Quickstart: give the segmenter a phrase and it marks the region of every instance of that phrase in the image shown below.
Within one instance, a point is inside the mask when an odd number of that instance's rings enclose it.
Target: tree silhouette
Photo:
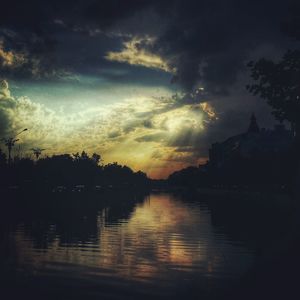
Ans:
[[[13,161],[10,165],[6,160],[6,155],[0,150],[0,186],[15,185],[21,186],[43,188],[62,186],[71,189],[78,186],[82,186],[89,190],[96,188],[122,189],[127,188],[141,189],[146,187],[149,182],[147,175],[141,171],[135,172],[127,166],[123,166],[116,163],[105,165],[100,164],[101,160],[101,155],[94,153],[90,156],[84,150],[80,153],[55,155],[38,159],[35,163],[31,158],[23,158]]]
[[[251,77],[254,79],[255,83],[247,86],[247,88],[252,94],[257,95],[267,100],[268,104],[272,107],[274,116],[281,122],[285,120],[289,121],[295,138],[295,146],[292,158],[297,169],[296,181],[294,185],[296,188],[296,195],[300,195],[300,158],[299,154],[300,148],[300,48],[292,50],[288,50],[280,61],[276,62],[263,58],[255,62],[251,61],[248,65],[251,71]],[[282,28],[284,33],[293,40],[300,41],[300,6],[299,1],[293,3],[290,11],[291,15],[288,21],[282,24]]]
[[[274,116],[280,121],[288,121],[291,123],[291,127],[295,140],[294,149],[290,156],[291,156],[295,170],[292,169],[294,191],[297,199],[300,194],[300,190],[299,186],[300,182],[300,110],[300,49],[288,51],[279,62],[275,62],[263,58],[255,62],[250,62],[248,65],[251,71],[251,75],[255,82],[255,83],[247,86],[247,88],[253,95],[258,95],[262,98],[267,100],[268,104],[272,107]]]
[[[2,149],[0,149],[0,165],[4,165],[6,162],[6,156],[4,152],[3,153]]]
[[[297,148],[300,147],[300,66],[300,50],[289,50],[283,57],[281,61],[275,62],[263,58],[255,62],[250,62],[248,65],[251,71],[251,77],[254,79],[255,83],[247,86],[247,88],[252,94],[257,95],[267,100],[268,104],[272,107],[274,116],[281,122],[285,120],[289,121],[292,125],[292,129],[297,141]]]
[[[97,154],[98,153],[93,153],[92,157],[92,161],[93,159],[94,161],[97,165],[101,162],[101,155]]]

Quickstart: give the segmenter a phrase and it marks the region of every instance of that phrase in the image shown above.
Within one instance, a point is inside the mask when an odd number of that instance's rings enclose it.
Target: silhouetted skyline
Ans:
[[[164,1],[150,0],[140,1],[130,0],[80,1],[26,1],[16,0],[3,3],[0,15],[0,69],[1,73],[0,100],[0,138],[12,136],[24,127],[30,129],[26,135],[22,135],[19,142],[20,150],[29,154],[31,148],[40,147],[46,155],[65,153],[73,153],[84,150],[90,154],[96,152],[101,154],[106,163],[117,161],[136,170],[142,170],[154,178],[165,178],[175,170],[205,163],[211,144],[237,134],[248,124],[249,113],[255,112],[262,127],[271,128],[275,122],[269,106],[257,96],[252,96],[244,87],[252,81],[247,63],[251,60],[256,61],[263,57],[276,61],[289,49],[297,48],[297,25],[299,5],[296,1],[247,1],[241,5],[233,1]],[[289,24],[295,19],[296,26]]]

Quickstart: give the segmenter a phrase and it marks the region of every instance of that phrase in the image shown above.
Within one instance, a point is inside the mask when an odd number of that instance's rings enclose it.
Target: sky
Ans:
[[[12,136],[24,128],[29,130],[19,135],[20,140],[14,150],[15,154],[28,155],[33,147],[45,148],[44,155],[86,151],[90,154],[95,152],[100,153],[104,163],[116,162],[127,165],[136,170],[144,170],[151,178],[165,178],[174,171],[192,165],[198,165],[207,162],[210,143],[223,140],[232,135],[244,132],[248,127],[250,116],[254,111],[261,127],[271,127],[275,122],[270,109],[264,101],[249,94],[245,87],[251,81],[247,63],[262,57],[278,60],[287,49],[299,46],[285,31],[286,26],[292,18],[300,16],[299,4],[295,1],[247,0],[243,1],[229,0],[175,0],[171,1],[145,0],[82,0],[64,1],[12,0],[0,4],[0,138]]]

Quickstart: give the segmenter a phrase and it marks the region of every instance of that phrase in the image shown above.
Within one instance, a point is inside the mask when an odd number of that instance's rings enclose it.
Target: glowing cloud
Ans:
[[[123,43],[124,48],[119,52],[114,52],[112,51],[107,53],[105,57],[107,60],[114,61],[122,63],[127,63],[131,65],[143,66],[144,67],[162,70],[166,72],[173,73],[176,71],[168,65],[168,63],[163,60],[163,58],[158,55],[152,53],[145,48],[150,47],[154,40],[155,39],[147,37],[145,38],[134,38],[131,40]]]
[[[199,104],[200,106],[207,115],[212,119],[218,119],[218,118],[215,112],[213,107],[208,102],[204,102]]]
[[[8,83],[4,80],[0,82],[0,114],[1,118],[0,129],[1,136],[11,135],[23,128],[29,128],[28,132],[22,136],[19,144],[26,154],[31,147],[38,147],[47,148],[43,155],[49,155],[57,153],[72,153],[84,150],[90,153],[97,152],[101,154],[104,159],[104,163],[117,162],[128,165],[135,170],[141,169],[153,177],[165,177],[171,172],[191,164],[197,164],[204,159],[206,153],[200,153],[195,147],[207,124],[215,119],[215,114],[212,107],[207,104],[194,104],[178,105],[174,97],[156,98],[145,96],[139,96],[128,99],[121,102],[107,105],[82,106],[80,110],[75,112],[57,111],[23,97],[16,99],[10,95]]]
[[[6,50],[4,44],[3,40],[0,40],[0,66],[3,68],[12,69],[20,67],[22,65],[27,62],[27,59],[25,54],[23,53],[19,53],[14,51],[8,50]]]

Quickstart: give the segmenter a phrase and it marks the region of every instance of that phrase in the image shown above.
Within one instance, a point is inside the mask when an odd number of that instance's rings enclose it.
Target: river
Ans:
[[[17,217],[6,217],[12,222],[1,227],[1,266],[2,282],[7,287],[6,292],[13,293],[28,293],[32,296],[55,298],[59,295],[63,298],[90,299],[150,299],[199,298],[208,299],[220,294],[234,284],[251,268],[257,254],[257,247],[250,237],[244,238],[240,230],[231,230],[230,221],[218,220],[219,212],[215,213],[208,201],[186,199],[185,195],[176,195],[169,193],[153,193],[128,202],[120,193],[112,202],[108,200],[104,204],[98,205],[91,204],[74,201],[74,205],[69,204],[61,208],[58,202],[43,209],[35,209],[32,213],[27,206],[26,213],[19,212]],[[101,196],[97,196],[96,203],[101,202]],[[227,217],[231,219],[235,212]],[[18,287],[18,292],[13,290]]]

